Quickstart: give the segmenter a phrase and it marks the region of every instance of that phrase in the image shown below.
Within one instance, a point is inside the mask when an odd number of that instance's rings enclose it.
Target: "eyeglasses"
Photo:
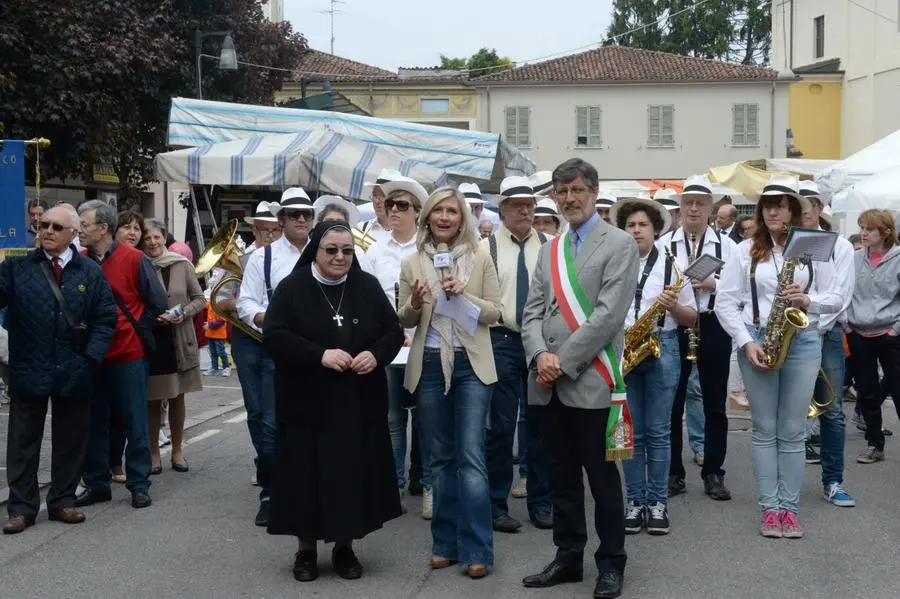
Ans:
[[[284,217],[288,220],[300,220],[301,216],[305,220],[311,220],[313,216],[313,211],[305,210],[283,210]]]
[[[282,230],[279,228],[269,228],[255,227],[255,232],[260,235],[263,235],[267,237],[272,237],[279,233]]]
[[[339,248],[335,246],[328,246],[320,249],[324,250],[327,255],[332,256],[337,255],[339,251],[343,256],[348,257],[355,255],[355,250],[353,247],[349,247]]]
[[[555,195],[564,198],[570,194],[574,196],[582,196],[590,190],[586,187],[578,186],[556,188],[554,191]]]
[[[400,212],[406,212],[411,206],[411,202],[404,200],[386,199],[384,203],[385,210],[389,212],[391,209],[396,208]]]
[[[68,229],[72,229],[72,227],[67,227],[61,224],[57,223],[53,223],[46,221],[40,221],[40,229],[45,230],[52,228],[56,232],[61,232]]]

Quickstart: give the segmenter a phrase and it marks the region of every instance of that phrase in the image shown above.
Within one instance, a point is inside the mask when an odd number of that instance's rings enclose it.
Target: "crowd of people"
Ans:
[[[161,472],[158,444],[163,402],[167,402],[174,471],[188,471],[182,448],[186,393],[201,389],[197,331],[209,339],[213,374],[230,368],[217,331],[238,318],[242,326],[231,329],[232,355],[244,396],[260,497],[254,522],[272,534],[298,537],[293,576],[306,583],[318,577],[318,541],[333,543],[332,568],[345,579],[364,575],[352,544],[405,512],[405,494],[421,495],[421,517],[431,522],[431,569],[460,565],[471,579],[487,577],[494,563],[494,533],[516,533],[524,524],[510,515],[509,497],[526,498],[529,520],[537,529],[552,529],[556,555],[544,570],[524,578],[524,587],[542,588],[583,580],[587,537],[584,473],[594,499],[596,597],[616,597],[623,591],[627,534],[667,535],[672,525],[668,499],[688,489],[682,455],[683,421],[705,494],[715,502],[733,499],[726,482],[729,376],[743,379],[752,425],[752,456],[762,537],[802,538],[800,491],[805,463],[821,463],[824,501],[851,508],[856,501],[844,486],[844,386],[852,379],[868,447],[856,460],[866,465],[885,459],[881,406],[887,394],[900,398],[900,250],[893,214],[877,209],[861,213],[858,246],[838,236],[831,256],[815,260],[787,258],[790,230],[828,231],[828,201],[812,182],[776,175],[769,180],[748,217],[717,195],[706,176],[688,177],[681,191],[660,188],[652,197],[615,197],[602,193],[595,167],[573,158],[552,170],[503,180],[497,199],[500,227],[484,217],[484,197],[472,182],[429,192],[416,181],[388,168],[367,186],[377,218],[360,224],[356,205],[334,195],[312,199],[301,187],[286,189],[279,202],[262,202],[248,220],[254,240],[245,250],[243,279],[222,285],[215,305],[208,305],[190,260],[169,248],[165,224],[95,202],[46,210],[36,221],[42,249],[0,263],[0,306],[8,308],[12,402],[7,472],[11,490],[5,534],[33,526],[38,507],[37,456],[48,399],[54,403],[53,482],[47,504],[51,520],[83,522],[79,507],[111,499],[110,483],[125,451],[125,481],[135,508],[150,505],[149,476]],[[716,267],[701,277],[694,274],[706,255]],[[807,417],[811,399],[819,417],[816,431]],[[56,318],[35,319],[34,304]],[[87,490],[76,498],[75,487],[83,475]],[[794,314],[805,324],[787,332]],[[205,327],[193,326],[197,314],[205,315]],[[522,485],[513,488],[517,460]]]

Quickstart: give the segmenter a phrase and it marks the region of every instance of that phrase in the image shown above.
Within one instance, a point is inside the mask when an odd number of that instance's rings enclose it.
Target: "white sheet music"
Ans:
[[[784,253],[785,258],[807,259],[812,261],[825,262],[831,259],[838,236],[838,233],[808,229],[795,228],[790,231]]]

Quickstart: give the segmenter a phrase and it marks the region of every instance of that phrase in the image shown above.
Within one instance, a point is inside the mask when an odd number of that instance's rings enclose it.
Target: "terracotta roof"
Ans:
[[[495,74],[485,75],[472,80],[473,85],[503,82],[542,83],[552,82],[565,83],[641,82],[722,81],[771,81],[777,79],[777,72],[771,69],[697,58],[620,46],[605,46],[600,48],[538,63],[524,65],[515,69]]]
[[[322,76],[333,82],[373,81],[398,80],[397,73],[348,59],[315,50],[308,50],[296,64],[292,79],[298,82],[302,76]]]

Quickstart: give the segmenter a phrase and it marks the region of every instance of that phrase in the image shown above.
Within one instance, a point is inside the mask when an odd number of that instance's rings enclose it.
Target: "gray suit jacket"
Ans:
[[[610,407],[611,395],[607,383],[590,363],[609,342],[614,344],[617,354],[621,355],[626,313],[634,297],[638,279],[639,257],[636,243],[629,235],[600,220],[583,243],[575,260],[579,280],[588,297],[596,298],[591,316],[575,333],[571,333],[562,315],[553,290],[550,274],[550,242],[542,248],[532,281],[524,311],[522,327],[523,342],[530,369],[528,385],[528,404],[546,405],[550,402],[552,389],[536,382],[536,356],[547,350],[559,356],[563,373],[554,385],[561,402],[567,406],[585,409],[601,409]]]

